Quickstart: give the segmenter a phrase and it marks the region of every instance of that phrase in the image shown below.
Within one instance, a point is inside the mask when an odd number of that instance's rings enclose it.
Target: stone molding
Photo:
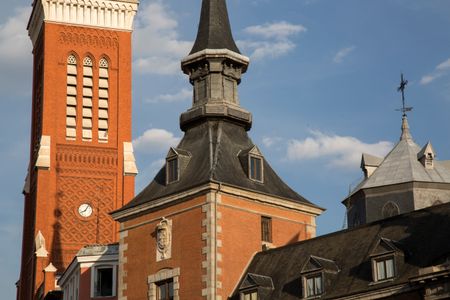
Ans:
[[[155,274],[148,276],[148,283],[149,287],[148,294],[148,300],[157,300],[157,290],[156,292],[157,287],[156,282],[162,281],[173,278],[173,283],[174,295],[173,300],[180,300],[179,290],[180,288],[179,278],[180,274],[180,268],[175,268],[173,269],[165,269],[161,270]]]
[[[138,170],[136,164],[133,147],[131,142],[125,142],[123,143],[124,159],[124,175],[127,176],[127,175],[134,176],[138,174]]]
[[[133,26],[133,21],[138,8],[139,0],[45,0],[36,0],[33,7],[33,11],[30,18],[28,26],[29,35],[34,46],[39,35],[43,22],[51,22],[102,28],[109,29],[115,29],[127,31],[131,31]]]
[[[48,252],[45,245],[45,239],[41,231],[39,230],[35,238],[35,246],[36,252],[35,250],[36,257],[41,258],[49,257],[48,256]]]
[[[222,283],[220,279],[223,270],[218,265],[222,260],[222,254],[219,252],[222,245],[222,240],[220,240],[218,236],[222,231],[219,221],[221,218],[221,213],[217,211],[217,207],[221,200],[221,195],[217,193],[210,193],[206,195],[206,204],[202,206],[202,211],[205,217],[202,221],[202,225],[205,229],[202,238],[204,245],[202,252],[205,258],[202,262],[202,269],[204,269],[202,279],[205,284],[205,288],[202,291],[202,297],[208,300],[221,300],[222,298],[218,290],[222,288]]]
[[[50,159],[51,141],[51,137],[46,135],[42,135],[40,141],[38,153],[37,158],[35,165],[35,167],[39,168],[40,169],[47,169],[47,171],[50,167]]]
[[[126,272],[124,267],[127,262],[127,257],[125,253],[127,251],[128,247],[128,243],[125,242],[125,238],[128,237],[128,231],[121,231],[119,234],[120,243],[119,244],[119,253],[118,276],[118,289],[117,293],[118,297],[118,300],[127,300],[127,299],[126,295],[125,297],[123,292],[127,290],[127,282],[126,284],[125,279],[127,276],[127,272]]]
[[[162,219],[156,227],[156,260],[157,262],[171,258],[172,250],[172,220],[169,220],[163,217]]]

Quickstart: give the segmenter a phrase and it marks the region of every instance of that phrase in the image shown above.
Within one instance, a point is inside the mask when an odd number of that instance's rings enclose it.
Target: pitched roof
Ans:
[[[341,231],[256,254],[244,274],[250,273],[273,278],[274,289],[266,299],[276,300],[281,299],[286,300],[302,298],[302,288],[301,284],[302,268],[311,256],[330,258],[340,268],[338,273],[324,273],[324,292],[320,299],[333,299],[346,295],[362,293],[408,282],[410,278],[419,274],[418,269],[444,263],[450,256],[450,230],[450,203],[447,203],[378,221],[348,230]],[[392,281],[381,283],[373,284],[371,262],[373,250],[382,241],[396,246],[390,247],[395,251],[401,247],[399,254],[396,258],[396,276]],[[231,299],[238,299],[238,290]]]
[[[422,149],[413,140],[406,117],[404,117],[402,124],[402,134],[400,140],[382,161],[372,175],[365,179],[353,190],[352,194],[362,189],[377,187],[396,184],[410,182],[427,182],[450,183],[450,168],[446,167],[442,162],[434,160],[434,168],[425,168],[418,159],[418,155]]]
[[[203,0],[202,4],[200,20],[197,36],[193,47],[190,53],[191,54],[207,49],[227,49],[239,53],[241,53],[236,45],[232,35],[231,28],[228,16],[227,8],[225,0]]]
[[[280,179],[264,158],[263,162],[264,182],[260,183],[249,179],[239,156],[240,152],[247,151],[255,146],[242,126],[223,120],[209,120],[192,127],[187,130],[180,144],[176,147],[177,151],[184,150],[191,154],[189,162],[177,182],[166,184],[165,167],[160,170],[152,182],[128,204],[122,210],[155,200],[162,197],[182,192],[209,182],[216,182],[286,199],[294,202],[306,204],[316,208],[316,206],[294,191]]]

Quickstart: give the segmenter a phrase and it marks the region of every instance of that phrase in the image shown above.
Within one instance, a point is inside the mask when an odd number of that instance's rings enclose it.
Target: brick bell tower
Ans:
[[[28,26],[29,34],[33,44],[33,75],[30,162],[24,191],[25,199],[21,273],[18,285],[18,299],[44,299],[55,290],[55,278],[64,271],[79,249],[87,244],[101,244],[117,242],[118,227],[108,213],[123,206],[134,196],[134,177],[137,173],[131,142],[131,39],[133,20],[138,7],[138,0],[35,0]]]

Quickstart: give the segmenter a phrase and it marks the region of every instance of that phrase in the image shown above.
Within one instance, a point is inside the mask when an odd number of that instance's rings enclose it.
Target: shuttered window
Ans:
[[[99,142],[108,142],[109,115],[109,66],[108,61],[103,57],[99,62],[99,87],[98,112],[98,138]]]
[[[66,138],[70,140],[75,140],[76,138],[77,109],[77,58],[73,55],[69,55],[67,61],[67,81],[66,104]]]
[[[93,60],[89,57],[85,57],[83,61],[83,98],[82,121],[82,139],[85,141],[92,141],[92,112],[93,106],[92,108],[93,88]]]

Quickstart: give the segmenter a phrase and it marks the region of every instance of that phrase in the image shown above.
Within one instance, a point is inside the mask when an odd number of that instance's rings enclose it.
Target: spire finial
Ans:
[[[202,3],[201,13],[197,36],[193,47],[190,53],[191,54],[207,49],[227,49],[240,54],[240,52],[234,41],[231,30],[226,3],[226,0],[203,0]]]
[[[401,74],[401,80],[400,85],[397,89],[397,91],[401,92],[402,96],[402,108],[397,110],[402,112],[402,116],[405,117],[407,116],[406,112],[410,111],[414,108],[412,107],[406,107],[405,103],[405,99],[404,92],[408,83],[408,80],[405,80],[402,72]]]
[[[400,140],[412,140],[412,135],[411,135],[409,126],[406,114],[402,116],[402,125],[401,129],[402,131],[401,135]]]

